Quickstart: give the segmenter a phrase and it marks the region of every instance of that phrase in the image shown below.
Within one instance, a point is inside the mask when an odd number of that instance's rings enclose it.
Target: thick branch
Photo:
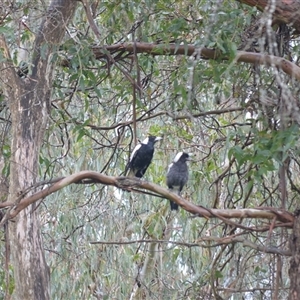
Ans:
[[[144,43],[136,42],[134,43],[123,43],[102,47],[94,47],[93,50],[97,59],[101,59],[107,57],[103,52],[104,49],[110,53],[119,52],[129,52],[130,54],[137,53],[147,53],[153,55],[183,55],[199,57],[206,59],[219,60],[229,60],[229,58],[217,50],[206,48],[198,48],[193,45],[162,44]],[[281,69],[290,76],[300,81],[300,68],[295,64],[281,57],[279,57],[257,53],[241,51],[237,51],[236,54],[235,61],[261,65],[277,67]]]
[[[7,216],[7,219],[14,218],[18,213],[31,204],[59,190],[68,185],[81,182],[84,183],[84,179],[91,179],[95,182],[100,183],[105,185],[109,185],[124,189],[129,191],[133,188],[142,189],[153,192],[167,199],[175,202],[181,206],[182,208],[191,213],[200,217],[210,218],[219,217],[228,219],[233,218],[253,218],[272,219],[275,217],[281,222],[288,223],[287,227],[291,226],[294,219],[293,215],[283,210],[267,208],[253,209],[212,209],[208,210],[203,207],[194,204],[180,197],[176,194],[171,192],[167,189],[155,184],[136,178],[107,176],[103,174],[92,171],[82,171],[64,178],[50,186],[30,196],[23,199],[11,210]]]
[[[71,18],[73,17],[74,12],[77,5],[77,1],[69,0],[64,0],[62,1],[52,1],[48,10],[47,14],[42,23],[40,27],[39,33],[36,38],[34,47],[33,60],[33,66],[32,77],[37,77],[44,76],[49,73],[48,66],[50,63],[53,67],[51,60],[52,55],[57,47],[59,46],[65,34],[66,30],[66,26]]]
[[[293,27],[299,34],[300,30],[300,2],[296,0],[275,0],[276,6],[273,16],[273,23],[283,23]],[[250,6],[255,7],[261,11],[265,10],[268,5],[269,5],[270,1],[268,0],[238,0],[238,2],[240,2]]]

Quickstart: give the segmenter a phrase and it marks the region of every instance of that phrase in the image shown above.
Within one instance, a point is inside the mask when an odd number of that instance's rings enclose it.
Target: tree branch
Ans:
[[[138,243],[163,243],[175,245],[179,246],[192,247],[197,247],[210,248],[228,244],[237,243],[242,243],[244,247],[248,247],[256,250],[260,252],[267,253],[277,254],[285,256],[291,256],[291,251],[282,249],[275,247],[271,246],[267,247],[258,245],[248,240],[241,237],[232,237],[227,237],[222,238],[216,237],[204,237],[198,240],[194,243],[179,242],[167,240],[148,240],[148,239],[125,241],[113,241],[109,242],[105,241],[91,241],[90,244],[116,245],[126,245]],[[209,246],[199,243],[203,242],[208,242],[207,241],[211,242],[212,241],[217,243]]]
[[[33,56],[32,63],[33,63],[32,78],[39,77],[47,75],[51,73],[54,65],[51,61],[51,57],[63,38],[66,31],[66,26],[73,14],[77,5],[77,1],[69,0],[64,0],[62,1],[52,1],[47,12],[46,16],[43,21],[40,27],[39,32],[35,40]],[[49,64],[51,67],[49,70]]]
[[[299,1],[295,0],[275,0],[276,6],[273,16],[273,24],[278,24],[283,23],[293,27],[298,34],[300,31],[300,5]],[[269,4],[270,1],[266,0],[237,0],[237,1],[253,7],[255,7],[261,11],[265,10],[265,9]]]
[[[137,53],[147,53],[153,55],[182,55],[193,56],[197,58],[200,57],[204,59],[221,60],[229,60],[229,57],[223,54],[218,50],[206,48],[198,48],[193,45],[164,44],[158,44],[137,42],[133,43],[129,42],[130,43],[123,43],[102,47],[94,47],[93,49],[96,59],[102,59],[106,57],[103,53],[104,49],[111,53],[125,51],[133,55],[134,51]],[[281,57],[250,52],[242,51],[237,51],[233,61],[277,67],[281,69],[290,76],[300,81],[300,68],[295,64]]]
[[[115,177],[106,175],[92,171],[82,171],[66,177],[36,193],[20,200],[19,203],[14,203],[15,207],[11,208],[5,219],[13,219],[18,213],[31,204],[73,183],[84,183],[84,179],[91,179],[95,182],[110,186],[114,186],[125,190],[130,191],[134,188],[139,189],[143,189],[154,193],[176,203],[185,210],[199,217],[212,218],[218,217],[227,219],[236,218],[253,218],[272,219],[275,217],[284,224],[276,223],[273,227],[280,226],[292,227],[294,218],[292,214],[286,211],[279,209],[268,208],[250,209],[208,209],[194,204],[182,198],[181,197],[165,188],[153,183],[142,180],[138,178],[122,177]],[[5,220],[2,220],[0,224],[1,226]]]
[[[229,236],[227,237],[222,238],[216,237],[204,237],[200,239],[197,240],[197,243],[201,242],[210,241],[216,242],[216,244],[211,245],[207,246],[210,248],[212,247],[216,247],[222,245],[230,244],[235,243],[242,243],[244,247],[249,247],[256,250],[261,252],[268,253],[277,254],[285,256],[291,256],[291,251],[289,250],[280,249],[280,248],[272,246],[262,246],[254,243],[242,237],[233,237]],[[203,245],[200,246],[204,247],[208,247],[204,245]]]
[[[124,241],[114,241],[110,242],[104,241],[94,241],[89,243],[96,246],[97,244],[104,245],[127,245],[145,243],[161,243],[187,247],[197,247],[210,248],[217,247],[221,245],[225,245],[237,243],[242,243],[244,247],[248,247],[263,253],[268,253],[277,254],[285,256],[291,256],[291,251],[278,248],[279,247],[269,246],[267,247],[258,245],[242,237],[232,236],[228,236],[223,238],[211,236],[209,237],[204,237],[200,239],[193,243],[179,242],[167,240],[155,240],[157,239],[152,240],[144,239],[140,240]],[[207,246],[206,244],[200,244],[204,242],[215,242],[215,244]]]
[[[126,245],[138,243],[163,243],[181,246],[192,247],[199,247],[199,244],[195,243],[178,242],[174,241],[167,240],[145,239],[140,239],[142,240],[138,240],[114,241],[109,242],[105,241],[91,241],[90,244],[94,244],[113,245]]]
[[[140,122],[151,119],[156,118],[156,117],[165,115],[168,116],[174,120],[179,120],[195,118],[211,115],[219,115],[227,113],[238,112],[243,111],[246,109],[243,107],[230,107],[228,108],[221,109],[219,110],[215,110],[205,111],[193,114],[176,115],[171,113],[170,111],[161,111],[154,114],[150,114],[151,109],[142,114],[142,115],[135,121]],[[109,126],[98,126],[90,124],[85,124],[84,126],[88,127],[94,130],[112,130],[118,127],[123,126],[127,126],[133,124],[134,120],[133,119],[129,121],[116,123]],[[75,120],[75,124],[81,125],[83,124]]]

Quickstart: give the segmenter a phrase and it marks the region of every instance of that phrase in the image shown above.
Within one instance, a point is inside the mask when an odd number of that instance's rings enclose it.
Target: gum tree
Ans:
[[[299,299],[299,260],[297,199],[299,195],[298,137],[299,133],[299,90],[300,70],[298,66],[299,39],[298,6],[297,1],[216,1],[148,2],[52,1],[48,8],[43,2],[2,4],[1,19],[1,117],[2,218],[5,260],[1,290],[8,300],[11,293],[15,299],[50,299],[50,285],[53,299],[73,296],[77,299],[108,298],[181,298],[249,299],[259,297],[267,299]],[[124,178],[122,173],[134,145],[148,134],[164,136],[144,181]],[[165,188],[166,167],[180,150],[193,152],[195,159],[190,165],[190,180],[181,199]],[[181,208],[178,214],[170,213],[166,199],[177,202]]]
[[[0,40],[1,56],[1,85],[3,89],[3,95],[10,113],[11,130],[10,161],[8,200],[18,205],[23,196],[31,192],[26,190],[37,182],[39,155],[43,137],[47,124],[51,102],[51,89],[53,82],[53,71],[55,67],[55,60],[53,56],[64,37],[67,24],[73,15],[76,5],[73,1],[53,1],[46,12],[39,28],[35,33],[34,40],[28,60],[30,64],[27,77],[20,78],[14,65],[14,61],[11,51],[3,33]],[[13,295],[15,299],[49,299],[50,295],[49,282],[49,270],[45,260],[44,252],[37,209],[37,205],[33,204],[20,212],[13,222],[8,222],[6,236],[10,249],[12,266],[14,274],[15,286]],[[12,205],[4,216],[3,222],[16,207]],[[5,6],[3,6],[3,14],[5,23]]]

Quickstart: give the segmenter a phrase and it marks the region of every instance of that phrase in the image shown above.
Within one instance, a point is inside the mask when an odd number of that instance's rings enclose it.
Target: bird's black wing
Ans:
[[[168,168],[167,177],[167,185],[170,190],[173,190],[173,185],[176,185],[176,167],[174,163],[171,163]],[[178,204],[170,200],[171,211],[172,210],[178,210]]]
[[[138,150],[141,148],[142,144],[138,144],[134,149],[131,154],[130,157],[129,161],[126,166],[125,171],[125,177],[126,175],[128,171],[128,170],[133,168],[136,157],[138,153]]]
[[[135,157],[134,166],[135,170],[135,176],[140,178],[143,177],[146,171],[151,163],[153,156],[154,152],[154,148],[153,145],[142,145],[142,146],[137,153]]]
[[[183,163],[179,161],[173,163],[169,165],[169,168],[167,174],[167,184],[168,188],[180,195],[181,192],[185,184],[187,183],[188,179],[188,170],[187,166],[185,162]],[[172,210],[178,210],[178,204],[174,202],[170,201],[171,209]]]
[[[146,163],[143,168],[139,169],[137,169],[135,176],[140,178],[144,176],[145,173],[151,162],[146,165]]]

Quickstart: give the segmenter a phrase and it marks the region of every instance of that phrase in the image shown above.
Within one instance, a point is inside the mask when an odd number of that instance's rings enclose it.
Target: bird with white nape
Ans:
[[[190,160],[191,153],[179,152],[175,157],[173,161],[169,166],[167,174],[167,185],[170,190],[177,193],[180,197],[181,192],[183,188],[186,184],[188,180],[189,176],[188,166],[186,162]],[[178,204],[170,200],[171,210],[178,210]]]
[[[152,160],[154,152],[154,147],[155,143],[162,139],[162,137],[150,136],[149,136],[135,147],[130,157],[130,159],[126,167],[125,172],[125,176],[127,173],[127,176],[132,177],[136,177],[140,178],[143,177],[146,171]]]

